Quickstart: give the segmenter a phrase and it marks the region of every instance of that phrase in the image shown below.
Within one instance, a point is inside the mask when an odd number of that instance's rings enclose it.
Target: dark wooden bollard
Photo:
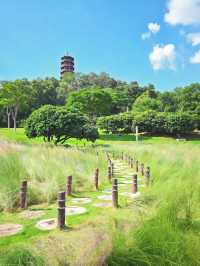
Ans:
[[[58,195],[58,218],[57,225],[60,230],[64,229],[65,227],[65,192],[59,192]]]
[[[136,160],[135,165],[136,172],[140,171],[139,170],[139,164],[138,160]]]
[[[121,160],[124,160],[124,156],[123,151],[121,155]]]
[[[133,158],[131,158],[130,167],[133,168]]]
[[[113,178],[114,176],[114,163],[111,163],[111,174]]]
[[[95,187],[97,191],[99,187],[99,169],[97,168],[95,172],[95,178],[94,183],[95,181]]]
[[[144,164],[142,162],[140,166],[141,175],[144,176]]]
[[[66,193],[67,196],[71,196],[72,194],[72,176],[68,176],[67,178]]]
[[[108,166],[108,180],[111,181],[112,177],[112,171],[111,166]]]
[[[118,181],[117,179],[113,179],[112,182],[112,203],[113,207],[118,208]]]
[[[20,208],[22,209],[26,209],[27,207],[27,182],[25,179],[23,182],[22,180],[20,191]]]
[[[145,174],[145,182],[146,186],[149,186],[150,182],[150,167],[146,167]]]
[[[137,178],[137,174],[134,174],[133,177],[132,182],[133,180],[132,187],[132,193],[135,193],[133,194],[137,193],[138,189]]]

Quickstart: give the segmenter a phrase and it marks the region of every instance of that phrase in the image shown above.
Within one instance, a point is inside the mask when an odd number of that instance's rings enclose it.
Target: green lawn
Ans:
[[[43,139],[41,138],[29,139],[24,133],[24,129],[19,127],[15,133],[12,129],[8,130],[7,128],[0,128],[0,139],[4,139],[10,141],[27,144],[39,144],[44,143]],[[176,144],[185,143],[192,143],[199,144],[200,142],[200,135],[194,135],[185,137],[183,137],[187,139],[187,141],[183,141],[177,142],[176,138],[160,136],[142,135],[139,136],[139,141],[142,143],[150,143],[148,144],[155,143],[160,144],[169,143],[178,143]],[[135,135],[131,134],[124,135],[106,134],[100,134],[100,139],[96,140],[96,145],[119,144],[123,144],[131,142],[135,142]],[[71,139],[67,141],[67,144],[72,145],[84,145],[91,144],[91,142],[88,142],[84,140]]]

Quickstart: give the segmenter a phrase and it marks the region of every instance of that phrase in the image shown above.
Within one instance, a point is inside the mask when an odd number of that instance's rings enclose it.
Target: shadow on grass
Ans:
[[[140,140],[138,141],[146,141],[150,140],[155,141],[156,138],[165,138],[169,140],[170,138],[172,141],[176,141],[176,139],[184,139],[187,141],[200,141],[200,134],[196,133],[192,134],[187,134],[179,136],[175,135],[167,135],[155,134],[143,133],[145,134],[140,134],[138,139]],[[136,142],[136,138],[135,135],[127,134],[103,134],[100,136],[100,140],[109,141],[125,141],[130,142],[128,141],[135,142]]]

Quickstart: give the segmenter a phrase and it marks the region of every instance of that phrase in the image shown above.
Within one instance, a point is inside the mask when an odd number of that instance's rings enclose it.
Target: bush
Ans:
[[[172,134],[170,135],[179,134],[183,134],[191,132],[199,127],[199,120],[198,116],[192,113],[183,112],[177,113],[167,112],[145,111],[146,112],[130,113],[124,113],[117,115],[110,116],[104,117],[99,118],[97,124],[99,128],[105,130],[106,132],[119,133],[119,132],[126,133],[132,133],[136,125],[139,127],[140,132],[156,133],[163,134]]]
[[[53,140],[55,144],[60,143],[64,143],[67,139],[72,138],[85,139],[89,140],[94,141],[98,138],[98,132],[96,128],[90,124],[89,120],[87,117],[76,111],[69,111],[62,107],[57,107],[49,105],[45,105],[32,113],[26,122],[25,130],[26,134],[29,138],[40,137],[44,137],[44,140],[49,142]]]
[[[121,132],[122,133],[130,133],[133,131],[134,121],[133,115],[134,114],[126,112],[128,113],[122,113],[118,115],[114,115],[102,117],[97,120],[97,126],[101,129],[105,130],[108,134],[108,132],[117,133]]]

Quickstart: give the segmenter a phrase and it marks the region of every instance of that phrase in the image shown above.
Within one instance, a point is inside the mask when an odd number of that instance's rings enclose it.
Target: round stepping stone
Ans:
[[[44,215],[45,213],[46,212],[39,210],[41,211],[28,210],[26,210],[22,212],[18,215],[22,218],[31,219],[32,219],[40,217]]]
[[[140,192],[134,193],[135,194],[128,192],[122,192],[124,193],[120,193],[120,195],[129,197],[134,198],[138,198],[140,196]]]
[[[37,221],[36,227],[41,230],[51,230],[56,228],[57,226],[57,219],[55,218],[51,218],[53,219],[48,219],[42,220],[38,222]]]
[[[108,202],[101,202],[93,204],[94,207],[112,207],[112,204]]]
[[[112,196],[110,195],[103,195],[96,197],[101,200],[112,200]]]
[[[90,198],[75,198],[71,199],[71,202],[76,203],[88,204],[89,203],[92,201]]]
[[[14,235],[18,233],[18,232],[22,230],[23,226],[22,228],[22,225],[18,224],[0,224],[0,237],[8,236],[10,235]]]
[[[67,216],[72,215],[77,215],[82,214],[87,212],[86,208],[77,206],[67,206],[66,208],[66,212],[65,212]]]

